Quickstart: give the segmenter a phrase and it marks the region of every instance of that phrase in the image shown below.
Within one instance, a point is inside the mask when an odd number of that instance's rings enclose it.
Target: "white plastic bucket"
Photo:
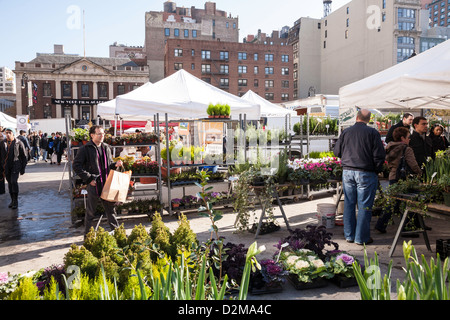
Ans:
[[[327,228],[334,228],[335,226],[336,210],[336,206],[333,204],[318,204],[317,207],[317,211],[318,225],[322,225],[326,227]]]

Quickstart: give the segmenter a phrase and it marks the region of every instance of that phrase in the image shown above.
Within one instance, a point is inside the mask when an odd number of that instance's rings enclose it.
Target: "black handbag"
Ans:
[[[399,164],[396,171],[396,180],[406,180],[406,179],[411,173],[412,172],[409,166],[406,161],[405,157],[405,153],[406,149],[408,146],[405,146],[403,150],[402,156],[399,162]]]

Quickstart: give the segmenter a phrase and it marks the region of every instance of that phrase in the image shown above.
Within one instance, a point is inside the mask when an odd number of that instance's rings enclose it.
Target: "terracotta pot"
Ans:
[[[152,184],[157,182],[157,178],[149,177],[142,177],[144,178],[140,178],[140,183],[143,184]]]

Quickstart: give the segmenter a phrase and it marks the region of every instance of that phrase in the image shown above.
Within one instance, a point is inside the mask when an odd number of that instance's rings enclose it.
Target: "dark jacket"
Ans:
[[[422,172],[415,158],[414,152],[410,147],[405,144],[401,142],[390,142],[386,148],[386,161],[388,162],[389,174],[389,180],[396,180],[396,174],[399,163],[405,149],[405,160],[409,167],[415,174],[420,175]]]
[[[393,141],[393,133],[395,129],[400,127],[404,127],[408,129],[410,129],[410,126],[408,125],[405,126],[403,123],[402,119],[400,122],[394,125],[389,129],[385,139],[385,143],[388,144],[388,143]]]
[[[385,159],[386,153],[379,132],[362,122],[357,122],[356,124],[344,130],[341,134],[334,148],[334,154],[341,159],[341,164],[343,169],[374,172],[381,172]]]
[[[73,169],[76,174],[82,179],[84,183],[88,184],[92,181],[97,179],[100,175],[100,171],[97,152],[95,144],[91,140],[79,149],[73,162]],[[102,143],[102,146],[106,152],[106,155],[108,168],[114,170],[115,168],[115,164],[112,159],[112,155],[111,150],[109,145]]]
[[[63,154],[64,152],[64,148],[65,150],[67,146],[65,142],[62,137],[57,137],[53,139],[53,149],[56,154]]]
[[[10,147],[11,149],[9,153],[8,157],[6,157],[7,153],[7,139],[0,141],[0,176],[2,177],[11,173],[17,173],[24,174],[27,163],[27,154],[23,142],[17,138],[15,138],[12,143]],[[12,157],[10,156],[12,153]]]
[[[444,135],[438,136],[434,135],[434,134],[432,131],[429,136],[431,140],[432,144],[432,152],[434,156],[437,151],[444,151],[449,147],[449,143],[447,139]]]
[[[45,135],[43,135],[40,142],[40,148],[43,149],[47,150],[48,146],[48,137]]]
[[[420,135],[418,132],[414,131],[411,135],[409,146],[413,149],[416,160],[420,168],[425,163],[427,158],[430,157],[434,158],[434,155],[432,151],[432,143],[431,138],[425,135]]]

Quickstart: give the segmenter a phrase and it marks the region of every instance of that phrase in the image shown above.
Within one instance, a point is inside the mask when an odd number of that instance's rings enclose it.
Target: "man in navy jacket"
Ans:
[[[372,128],[367,126],[371,115],[371,111],[363,109],[357,112],[356,124],[344,130],[341,134],[334,148],[334,154],[341,159],[341,164],[343,168],[343,186],[345,199],[344,206],[344,234],[348,242],[354,242],[361,245],[374,242],[370,236],[370,225],[372,214],[372,208],[378,184],[378,173],[382,171],[382,168],[385,161],[385,150],[379,132]],[[358,205],[358,217],[356,220],[356,205]]]

